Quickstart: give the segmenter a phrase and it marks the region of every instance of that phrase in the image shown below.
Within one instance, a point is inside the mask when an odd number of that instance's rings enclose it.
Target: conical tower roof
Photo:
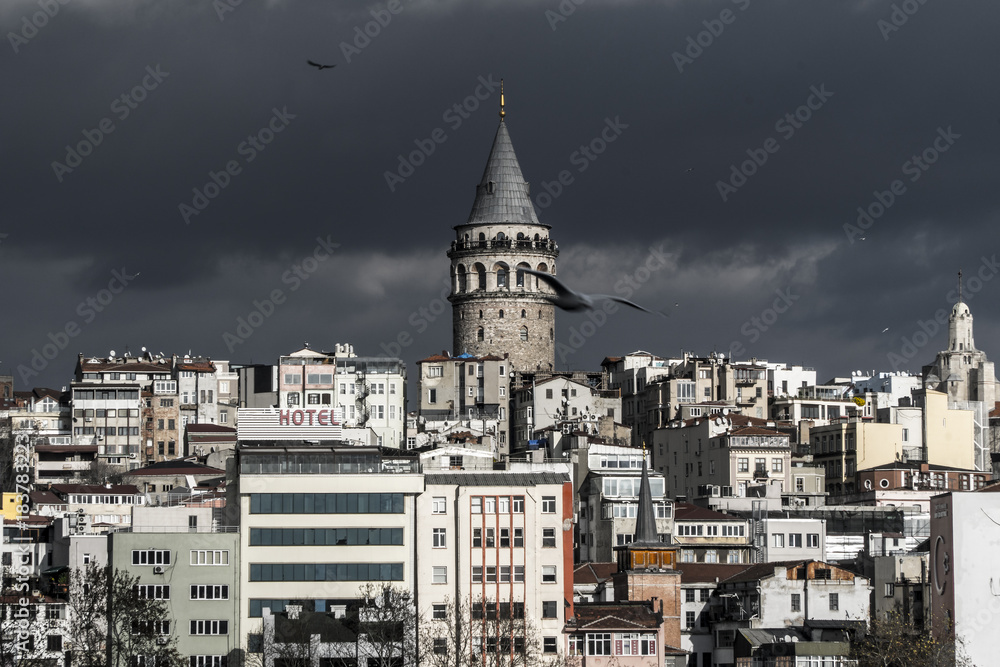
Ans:
[[[482,178],[476,189],[476,197],[467,224],[485,224],[506,222],[539,225],[529,195],[529,187],[523,176],[521,169],[513,148],[505,122],[501,119]]]

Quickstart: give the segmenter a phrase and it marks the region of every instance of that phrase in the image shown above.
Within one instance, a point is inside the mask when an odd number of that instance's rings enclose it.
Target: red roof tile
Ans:
[[[588,562],[576,566],[573,576],[574,584],[596,584],[604,581],[610,578],[618,569],[617,564],[613,562]]]

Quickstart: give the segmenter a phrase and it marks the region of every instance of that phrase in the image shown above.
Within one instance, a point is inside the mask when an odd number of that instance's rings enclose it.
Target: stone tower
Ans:
[[[978,401],[985,403],[987,412],[993,409],[997,395],[997,385],[993,362],[989,361],[984,351],[975,349],[973,334],[973,317],[967,304],[959,300],[953,308],[949,317],[949,336],[947,349],[939,352],[934,363],[923,368],[924,387],[947,393],[951,402]]]
[[[552,291],[545,285],[539,286],[537,278],[521,271],[526,268],[555,274],[558,247],[549,237],[549,226],[538,222],[529,195],[529,187],[523,176],[504,121],[504,100],[501,86],[500,123],[467,223],[455,226],[456,236],[450,249],[452,292],[449,299],[453,306],[453,354],[509,356],[512,371],[554,371],[554,305],[544,296]]]

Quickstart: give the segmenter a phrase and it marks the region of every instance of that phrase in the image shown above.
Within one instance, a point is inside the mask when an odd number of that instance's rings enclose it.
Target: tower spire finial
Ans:
[[[962,270],[960,269],[958,273],[959,291],[959,296],[958,300],[961,304],[962,300]]]
[[[504,107],[505,103],[504,98],[503,82],[503,78],[501,79],[500,94],[500,108],[499,115],[502,122],[504,122],[505,112]]]

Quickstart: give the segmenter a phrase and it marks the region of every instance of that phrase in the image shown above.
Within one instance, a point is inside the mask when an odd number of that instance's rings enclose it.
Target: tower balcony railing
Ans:
[[[550,239],[533,240],[529,239],[489,239],[485,240],[451,241],[451,251],[469,251],[514,249],[523,250],[546,251],[550,252],[558,249],[557,244]]]

